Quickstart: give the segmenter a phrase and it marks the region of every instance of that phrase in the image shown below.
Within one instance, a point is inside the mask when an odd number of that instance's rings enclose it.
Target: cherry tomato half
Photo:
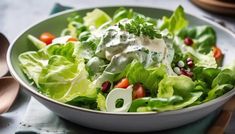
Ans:
[[[127,78],[123,78],[122,80],[115,85],[115,88],[127,88],[129,86],[129,82]]]
[[[44,32],[46,33],[42,33],[40,36],[40,40],[47,44],[47,45],[52,43],[52,40],[55,39],[55,36],[52,34],[48,32]]]
[[[79,41],[75,38],[72,37],[68,39],[67,42]]]
[[[222,57],[222,53],[221,49],[217,47],[213,47],[213,53],[216,60],[220,59]]]
[[[133,99],[136,99],[141,98],[146,96],[146,93],[144,87],[139,83],[138,83],[134,85],[133,90]]]

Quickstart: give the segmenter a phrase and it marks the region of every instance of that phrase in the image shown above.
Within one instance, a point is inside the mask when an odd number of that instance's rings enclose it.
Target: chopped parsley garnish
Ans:
[[[128,31],[128,32],[133,34],[137,36],[141,36],[141,35],[149,37],[151,39],[157,38],[161,38],[161,36],[160,31],[157,30],[154,24],[150,20],[145,17],[140,16],[136,16],[136,17],[132,19],[129,23],[123,24],[119,23],[118,25],[121,30]]]

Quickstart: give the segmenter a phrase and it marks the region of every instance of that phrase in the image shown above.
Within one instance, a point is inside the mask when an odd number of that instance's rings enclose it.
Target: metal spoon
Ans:
[[[6,37],[2,34],[0,32],[0,77],[1,77],[7,74],[8,70],[6,59],[6,55],[9,44],[9,42]]]
[[[13,103],[19,91],[19,87],[20,87],[19,83],[12,77],[11,76],[7,76],[7,77],[0,78],[0,114],[1,114],[8,111],[9,109]]]

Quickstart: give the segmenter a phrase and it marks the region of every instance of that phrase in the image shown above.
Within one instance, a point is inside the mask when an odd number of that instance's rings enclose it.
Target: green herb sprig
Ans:
[[[119,23],[118,25],[121,30],[128,31],[128,32],[133,34],[137,36],[141,36],[141,35],[149,37],[151,39],[157,38],[161,38],[162,37],[160,33],[156,28],[152,20],[150,20],[147,18],[139,15],[132,19],[129,23],[123,24]]]

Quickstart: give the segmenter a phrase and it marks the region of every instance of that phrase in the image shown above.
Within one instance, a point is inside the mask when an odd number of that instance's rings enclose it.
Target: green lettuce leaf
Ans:
[[[235,81],[235,80],[233,77],[233,71],[227,68],[223,70],[216,68],[211,68],[197,67],[193,69],[194,77],[196,88],[195,87],[194,91],[202,91],[203,93],[203,94],[200,99],[200,102],[203,102],[211,100],[216,98],[222,95],[233,88]]]
[[[141,98],[133,100],[131,105],[129,109],[129,112],[137,112],[137,109],[140,107],[146,107],[147,106],[149,101],[151,98],[152,97],[145,97]]]
[[[212,51],[209,53],[205,55],[206,54],[202,54],[194,50],[190,47],[186,47],[186,48],[188,52],[187,55],[188,53],[189,57],[192,57],[194,61],[195,65],[195,66],[199,67],[212,68],[217,68],[218,65],[217,64]]]
[[[41,49],[45,47],[46,47],[46,43],[43,42],[37,38],[31,35],[28,35],[27,37],[33,44],[37,49]]]
[[[41,51],[43,52],[50,57],[54,55],[58,55],[62,56],[68,60],[72,62],[74,62],[75,61],[77,57],[78,49],[79,44],[70,42],[69,42],[65,44],[54,44],[50,45],[45,48],[40,50]]]
[[[213,46],[217,45],[216,44],[216,34],[213,28],[209,26],[199,26],[191,28],[186,28],[180,31],[177,35],[179,37],[183,40],[187,37],[190,37],[194,42],[193,48],[200,53],[207,54],[212,50]],[[182,45],[184,45],[183,43]]]
[[[122,78],[119,77],[117,78],[113,78],[117,75],[118,75],[125,70],[130,63],[134,60],[136,60],[140,62],[144,67],[148,68],[153,66],[157,66],[159,57],[158,53],[147,51],[139,51],[135,52],[123,53],[118,56],[113,56],[113,57],[110,62],[107,66],[103,72],[97,80],[97,86],[100,86],[103,82],[107,80],[112,81],[118,80]]]
[[[114,12],[113,18],[113,22],[116,23],[125,18],[128,18],[129,19],[133,17],[134,15],[134,13],[132,9],[125,9],[124,7],[120,7],[119,9]]]
[[[181,75],[183,76],[169,76],[164,78],[164,79],[160,81],[159,85],[158,92],[157,96],[161,98],[169,98],[173,96],[174,95],[178,95],[184,97],[184,98],[190,96],[191,91],[195,88],[194,82],[193,82],[191,78]]]
[[[94,98],[92,98],[84,96],[79,96],[65,103],[72,105],[81,107],[91,109],[96,109],[97,107],[96,99]]]
[[[145,89],[150,90],[151,96],[156,96],[157,91],[159,82],[163,79],[166,74],[166,67],[162,65],[163,66],[157,67],[150,67],[146,68],[139,62],[135,60],[130,64],[126,67],[126,68],[120,75],[115,78],[117,80],[121,79],[123,77],[127,77],[130,83],[133,84],[138,83],[142,83],[145,88]]]
[[[92,98],[96,98],[96,90],[93,86],[91,81],[88,78],[88,73],[86,70],[84,60],[77,55],[77,51],[78,45],[75,43],[68,43],[63,45],[61,44],[55,44],[45,47],[37,52],[27,52],[23,53],[19,56],[19,60],[21,64],[22,69],[27,76],[34,81],[39,89],[39,91],[52,98],[59,101],[64,102],[70,101],[79,96],[83,96]]]
[[[90,26],[95,26],[97,28],[107,22],[110,22],[111,20],[110,16],[108,15],[103,11],[99,9],[95,9],[91,12],[87,13],[85,17],[83,18],[84,20],[84,24],[89,27]]]
[[[57,55],[53,55],[49,60],[48,65],[44,68],[43,69],[40,75],[39,82],[39,83],[41,87],[41,91],[49,96],[54,99],[62,102],[66,102],[71,100],[78,96],[82,96],[91,97],[91,98],[96,97],[96,90],[92,85],[91,81],[86,77],[88,77],[88,73],[85,69],[85,65],[83,60],[81,59],[74,62],[71,62],[62,56]]]
[[[22,70],[26,74],[28,78],[33,80],[37,87],[41,87],[39,85],[39,77],[43,68],[48,64],[48,55],[41,51],[37,52],[33,51],[30,51],[20,54],[18,58],[20,62]]]
[[[92,57],[94,58],[89,59],[86,65],[87,69],[88,73],[89,71],[89,76],[96,76],[102,74],[102,73],[104,70],[106,66],[106,64],[104,60],[100,58],[96,57]]]
[[[97,106],[98,109],[102,111],[106,111],[106,101],[105,96],[100,93],[97,95],[97,100],[96,101],[98,105]]]
[[[181,109],[188,106],[192,104],[198,100],[202,94],[202,92],[191,92],[189,96],[185,99],[182,98],[182,97],[175,95],[168,98],[159,98],[161,97],[154,98],[146,97],[134,100],[132,103],[131,108],[130,106],[129,112],[145,112],[154,111],[161,112],[175,110]]]
[[[205,102],[209,101],[218,97],[224,94],[233,88],[234,86],[230,84],[224,84],[220,85],[217,85],[212,89],[208,92],[208,96],[207,97],[204,101]]]
[[[192,104],[199,99],[202,94],[202,92],[192,92],[191,94],[190,92],[190,97],[189,97],[183,101],[175,104],[174,103],[169,105],[161,106],[160,104],[160,106],[156,104],[154,105],[155,104],[151,104],[153,105],[152,109],[160,112],[168,111],[172,110],[176,110],[181,109],[188,106]]]
[[[165,16],[164,16],[161,21],[160,19],[158,22],[158,26],[160,29],[161,30],[167,29],[168,31],[174,35],[175,34],[188,25],[188,21],[186,19],[183,7],[181,6],[179,6],[169,18]]]
[[[67,28],[66,28],[61,32],[61,36],[64,36],[69,35],[75,38],[78,38],[81,33],[85,31],[88,31],[88,28],[84,25],[83,18],[79,15],[75,14],[71,14],[73,15],[69,16],[67,20],[68,20],[68,24]]]
[[[235,61],[232,61],[234,62],[230,62],[232,63],[227,65],[223,68],[226,69],[230,69],[232,71],[231,74],[232,78],[235,79]]]
[[[234,72],[231,70],[229,69],[225,69],[221,71],[215,78],[212,83],[212,86],[213,88],[218,85],[229,84],[234,85],[235,81],[235,77],[234,79],[233,74]]]
[[[221,71],[220,69],[216,68],[209,68],[199,67],[195,67],[193,70],[193,75],[194,73],[193,79],[196,80],[202,81],[206,83],[207,87],[207,88],[211,88],[212,81],[214,80]]]

